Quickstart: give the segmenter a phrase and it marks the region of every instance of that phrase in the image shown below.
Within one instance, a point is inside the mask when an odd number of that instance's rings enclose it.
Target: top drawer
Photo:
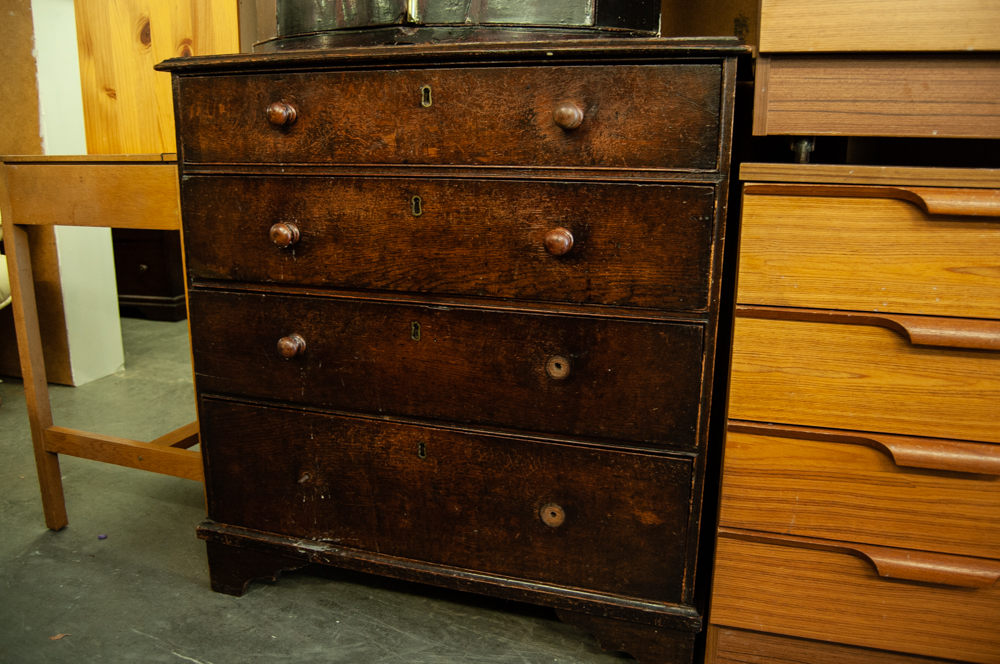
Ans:
[[[184,162],[221,163],[300,163],[610,167],[714,170],[718,167],[722,70],[720,64],[484,68],[286,73],[180,78],[178,95],[180,150]],[[286,113],[267,114],[270,105],[283,103]],[[294,108],[294,120],[286,111]]]

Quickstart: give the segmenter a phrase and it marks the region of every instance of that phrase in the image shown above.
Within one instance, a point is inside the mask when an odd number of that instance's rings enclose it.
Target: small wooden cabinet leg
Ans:
[[[556,610],[557,615],[562,621],[585,630],[597,639],[603,651],[624,652],[634,657],[642,664],[691,664],[693,657],[695,633],[680,631],[614,619],[561,610]]]
[[[309,563],[305,560],[260,552],[250,549],[240,548],[214,542],[206,541],[209,563],[211,587],[213,591],[238,597],[242,596],[246,591],[250,582],[256,579],[266,579],[274,582],[281,572],[302,568]]]

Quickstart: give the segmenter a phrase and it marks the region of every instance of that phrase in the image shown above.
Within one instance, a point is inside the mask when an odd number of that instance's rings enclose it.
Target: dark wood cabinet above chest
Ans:
[[[714,378],[723,287],[723,260],[737,46],[731,42],[602,39],[546,43],[405,46],[174,60],[160,66],[173,72],[192,336],[209,512],[198,534],[207,541],[213,589],[241,595],[250,580],[316,562],[553,606],[562,618],[594,633],[606,647],[630,652],[644,662],[690,662],[705,606],[699,561],[704,489],[714,453],[709,426],[721,392]]]

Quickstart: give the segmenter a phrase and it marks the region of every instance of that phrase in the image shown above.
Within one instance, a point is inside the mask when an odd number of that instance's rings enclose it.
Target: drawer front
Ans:
[[[231,279],[260,282],[334,286],[340,288],[390,290],[704,311],[708,308],[714,214],[713,187],[613,185],[470,180],[400,180],[361,178],[273,178],[191,177],[183,183],[188,270],[193,279]],[[290,247],[278,248],[269,236],[273,224],[294,224],[300,238]],[[570,232],[573,243],[566,254],[552,255],[546,248],[546,238],[560,227]]]
[[[922,655],[985,664],[1000,664],[1000,587],[996,584],[988,588],[960,588],[879,577],[869,561],[843,553],[742,541],[719,536],[713,590],[713,624]]]
[[[855,444],[732,432],[727,435],[720,519],[722,526],[980,557],[1000,558],[1000,476],[952,472],[898,466],[889,452]],[[1000,446],[995,446],[995,457],[1000,459]]]
[[[744,196],[738,302],[745,304],[887,312],[979,318],[1000,318],[1000,218],[928,215],[914,203],[901,200],[856,197],[753,195]]]
[[[179,85],[181,156],[185,162],[391,164],[533,166],[592,166],[621,168],[716,169],[718,165],[722,82],[721,66],[708,64],[538,67],[287,73],[208,77],[181,77]],[[578,127],[566,130],[555,123],[555,108],[571,103],[582,113]],[[276,101],[295,108],[295,121],[278,127],[269,122],[267,108]]]
[[[1000,352],[992,351],[947,349],[912,346],[897,333],[883,328],[866,326],[736,317],[730,392],[729,416],[734,419],[987,442],[1000,443]]]
[[[206,462],[210,517],[222,523],[326,542],[334,545],[545,583],[666,602],[681,602],[692,476],[691,461],[648,454],[616,452],[458,432],[434,428],[239,404],[206,398],[201,401],[200,421]]]
[[[190,296],[193,353],[198,391],[275,399],[345,410],[481,424],[568,435],[589,436],[687,448],[697,448],[704,330],[703,325],[511,313],[481,310],[367,302],[348,299],[191,291]],[[277,341],[294,333],[304,337],[306,352],[289,360],[278,354]]]

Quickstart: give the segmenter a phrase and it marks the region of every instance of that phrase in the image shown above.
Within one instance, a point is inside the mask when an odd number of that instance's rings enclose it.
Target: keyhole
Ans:
[[[426,446],[425,442],[420,441],[422,442],[418,442],[417,451],[417,455],[419,459],[426,459],[427,456],[426,451]]]
[[[421,94],[421,106],[426,108],[432,106],[432,91],[430,85],[425,85],[420,88]]]
[[[414,216],[418,217],[422,215],[422,200],[420,196],[414,196],[411,200],[411,211]]]
[[[421,337],[421,327],[419,323],[415,321],[411,323],[411,339],[415,341],[420,341]]]

